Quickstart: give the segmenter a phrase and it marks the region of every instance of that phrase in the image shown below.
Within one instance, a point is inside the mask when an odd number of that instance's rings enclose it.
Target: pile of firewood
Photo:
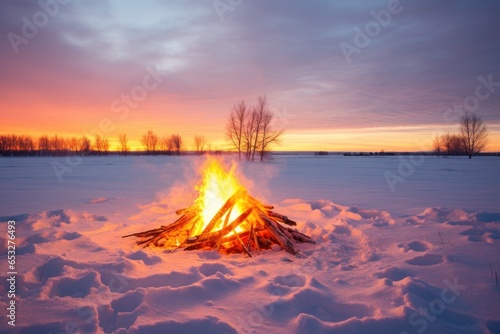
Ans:
[[[181,249],[187,250],[204,249],[214,249],[222,253],[245,253],[251,257],[250,253],[252,249],[258,252],[262,249],[269,249],[274,243],[292,254],[296,254],[297,250],[294,246],[294,241],[300,242],[315,243],[311,238],[290,226],[296,226],[296,222],[281,214],[271,211],[275,207],[263,204],[251,196],[241,188],[228,199],[206,226],[202,233],[198,235],[192,235],[195,228],[201,221],[200,209],[197,205],[175,212],[181,217],[170,225],[124,236],[128,237],[133,236],[141,239],[136,243],[145,247],[154,246],[172,250]],[[237,203],[244,211],[235,219],[230,221],[231,212]],[[218,229],[214,230],[218,225]]]

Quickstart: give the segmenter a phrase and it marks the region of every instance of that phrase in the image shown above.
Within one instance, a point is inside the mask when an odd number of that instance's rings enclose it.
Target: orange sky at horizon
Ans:
[[[398,126],[391,128],[386,127],[372,128],[342,129],[292,129],[286,130],[279,145],[275,145],[271,148],[276,151],[308,151],[371,152],[389,151],[402,152],[427,151],[432,149],[432,139],[437,135],[456,132],[456,126],[441,127],[433,126],[419,126],[413,127]],[[120,125],[107,118],[103,123],[102,131],[99,130],[99,125],[95,126],[89,125],[81,131],[26,131],[26,128],[20,127],[12,131],[5,131],[0,134],[25,134],[30,135],[35,139],[43,135],[51,136],[56,135],[67,138],[72,137],[81,137],[85,135],[93,141],[94,135],[97,133],[109,139],[111,151],[119,150],[118,135],[122,133],[127,134],[130,151],[142,151],[144,148],[139,140],[146,131],[151,130],[161,139],[175,133],[180,134],[183,140],[184,150],[194,150],[194,135],[204,135],[206,140],[206,149],[217,150],[227,150],[231,147],[223,134],[224,128],[223,123],[219,126],[207,127],[211,131],[192,131],[190,124],[170,126],[165,129],[154,125],[142,124],[139,131],[136,124]],[[489,131],[488,144],[484,152],[500,152],[500,125],[490,126]],[[60,128],[66,129],[71,127],[60,125]]]
[[[347,56],[341,45],[356,45],[355,28],[371,21],[370,12],[387,6],[383,0],[364,2],[303,1],[246,3],[227,14],[228,18],[221,21],[210,2],[144,0],[140,2],[109,0],[90,5],[83,1],[67,2],[56,15],[26,39],[26,21],[43,9],[37,0],[0,2],[0,30],[3,36],[0,49],[0,134],[55,135],[70,137],[93,136],[98,133],[109,139],[112,150],[116,150],[118,134],[126,133],[132,150],[141,150],[140,137],[150,129],[161,138],[174,134],[180,134],[187,150],[193,149],[194,135],[204,135],[210,148],[223,151],[229,147],[225,137],[226,122],[232,106],[242,100],[252,107],[260,96],[265,94],[276,117],[276,127],[286,129],[280,144],[271,149],[279,151],[414,151],[431,150],[430,144],[435,134],[458,133],[457,116],[470,109],[483,118],[490,131],[487,152],[500,152],[500,45],[491,32],[499,29],[495,3],[479,5],[472,3],[412,2],[412,8],[398,16],[397,23],[383,28],[370,44]],[[12,39],[13,33],[25,39]]]

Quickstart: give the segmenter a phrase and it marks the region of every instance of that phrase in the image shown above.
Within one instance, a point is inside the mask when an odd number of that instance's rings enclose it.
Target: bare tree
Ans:
[[[83,135],[79,142],[79,150],[81,155],[88,155],[92,149],[92,145],[90,139]]]
[[[109,150],[109,139],[105,137],[103,137],[98,134],[95,137],[95,144],[94,146],[96,150],[99,155],[107,155]]]
[[[78,138],[76,137],[72,137],[68,139],[68,143],[69,149],[70,151],[75,153],[78,152],[79,145]]]
[[[254,131],[253,132],[253,138],[251,158],[252,162],[255,158],[255,154],[258,149],[260,141],[262,141],[262,134],[264,118],[268,116],[265,116],[270,112],[268,108],[268,102],[266,96],[259,96],[257,102],[256,106],[253,108],[252,113]]]
[[[109,139],[105,137],[103,137],[102,142],[102,152],[104,155],[108,155],[110,145],[109,143]]]
[[[98,133],[96,136],[95,134],[94,144],[95,152],[96,150],[97,154],[101,155],[103,151],[103,146],[104,144],[103,139]]]
[[[17,143],[18,141],[17,147],[18,153],[25,156],[30,155],[32,155],[35,149],[35,145],[33,140],[31,136],[25,135],[20,135],[22,136],[17,136]]]
[[[472,156],[482,151],[486,147],[488,134],[488,130],[481,117],[477,115],[473,112],[466,111],[460,118],[460,133],[463,138],[464,150],[470,160]]]
[[[127,155],[127,154],[129,150],[128,143],[128,139],[126,134],[124,133],[120,134],[119,134],[118,138],[119,140],[120,150],[122,155]]]
[[[444,134],[441,138],[441,142],[444,150],[447,155],[459,155],[464,154],[465,151],[464,146],[464,141],[462,136],[458,134],[454,134],[446,133],[448,134]]]
[[[451,150],[451,136],[453,136],[449,133],[448,133],[441,135],[441,141],[443,146],[444,152],[448,155],[450,154]]]
[[[272,144],[279,144],[281,135],[284,133],[284,129],[274,129],[272,126],[274,115],[271,111],[266,111],[263,115],[261,122],[261,128],[260,151],[260,160],[263,161],[265,156],[269,151]]]
[[[206,140],[204,136],[202,135],[195,135],[194,138],[195,148],[196,152],[201,153],[203,152],[206,144]]]
[[[438,135],[436,135],[433,140],[432,146],[433,150],[438,157],[441,155],[442,149],[442,144],[441,137]]]
[[[244,124],[243,141],[243,147],[245,151],[246,160],[251,161],[252,157],[254,138],[256,137],[256,133],[257,115],[255,111],[252,111],[248,116]]]
[[[56,156],[57,155],[62,155],[64,150],[64,139],[55,135],[53,137],[49,139],[49,144],[50,148]]]
[[[155,154],[158,144],[158,135],[154,134],[152,130],[148,130],[148,132],[142,136],[141,142],[145,150],[148,154]]]
[[[180,153],[183,147],[182,148],[183,145],[181,136],[178,134],[174,134],[169,137],[167,145],[168,145],[168,151],[175,154],[180,155]]]
[[[162,153],[169,153],[170,155],[169,148],[169,143],[170,137],[164,137],[160,139],[159,142],[158,146],[160,151],[162,151]]]
[[[233,106],[229,118],[226,128],[226,136],[229,141],[233,147],[237,150],[238,154],[239,160],[241,160],[241,153],[243,150],[243,140],[245,132],[245,125],[248,114],[246,102],[242,101],[237,104]]]
[[[12,155],[19,156],[23,156],[34,155],[36,150],[35,142],[31,136],[27,135],[6,134],[4,135],[0,135],[0,155],[10,156]]]
[[[50,151],[50,144],[48,136],[44,135],[42,135],[38,140],[38,146],[39,154],[43,156],[44,155],[48,155]]]
[[[241,153],[245,152],[246,159],[250,161],[254,161],[256,153],[260,156],[260,161],[264,160],[265,155],[269,152],[270,146],[274,143],[279,143],[279,139],[285,130],[281,129],[274,129],[272,125],[274,116],[270,110],[268,101],[266,96],[259,96],[257,103],[249,113],[245,102],[243,101],[234,106],[230,114],[226,130],[226,135],[232,145],[238,152],[241,160]]]

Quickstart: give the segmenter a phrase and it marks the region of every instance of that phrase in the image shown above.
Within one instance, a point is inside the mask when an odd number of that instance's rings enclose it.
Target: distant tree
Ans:
[[[245,126],[248,115],[247,104],[243,101],[241,101],[232,108],[226,127],[226,136],[232,146],[238,153],[239,160],[241,160],[241,154],[243,150],[244,137],[246,138],[245,134],[246,132],[246,128]]]
[[[250,113],[244,100],[232,108],[226,128],[226,135],[232,147],[238,151],[238,155],[241,160],[241,153],[244,152],[247,160],[251,161],[255,160],[256,152],[262,162],[269,151],[272,144],[279,143],[280,138],[285,129],[277,129],[273,128],[273,122],[274,114],[269,108],[269,103],[266,96],[259,96],[256,104]]]
[[[96,151],[99,155],[107,155],[107,154],[109,150],[109,141],[108,139],[97,134],[95,137],[95,142],[94,146]]]
[[[195,149],[197,153],[201,153],[204,151],[206,143],[206,140],[204,136],[202,135],[195,135],[194,137]]]
[[[29,135],[6,134],[8,135],[0,135],[0,155],[31,156],[37,154],[41,156],[52,155],[64,155],[73,154],[79,151],[81,143],[76,137],[62,137],[57,134],[51,137],[43,135],[36,139]],[[89,148],[91,145],[87,138]],[[105,151],[107,150],[105,145]]]
[[[263,126],[265,119],[270,113],[268,106],[268,101],[266,96],[259,96],[257,102],[256,106],[253,108],[251,117],[253,121],[252,123],[253,127],[253,131],[251,146],[251,160],[253,161],[255,158],[255,154],[258,149],[260,141],[262,141]]]
[[[453,134],[447,133],[442,136],[440,140],[442,144],[442,146],[444,150],[447,155],[459,155],[464,154],[464,141],[462,136],[458,134]]]
[[[450,153],[454,155],[463,155],[465,151],[464,144],[464,139],[461,135],[457,134],[452,134],[450,138],[450,145],[451,151]]]
[[[451,150],[451,135],[450,133],[446,133],[441,136],[441,141],[444,152],[448,155],[450,154]]]
[[[24,156],[33,155],[35,151],[35,146],[36,146],[31,136],[25,135],[20,135],[22,136],[17,136],[17,150],[19,154]]]
[[[488,130],[481,117],[477,115],[473,112],[466,111],[460,118],[460,133],[463,138],[464,150],[467,155],[471,159],[473,155],[479,153],[486,147],[488,134]]]
[[[94,140],[94,148],[97,154],[101,155],[102,147],[102,137],[98,134],[96,134]]]
[[[168,149],[168,151],[172,154],[180,155],[181,151],[183,148],[183,144],[181,136],[178,134],[174,134],[170,136],[167,143]]]
[[[169,150],[169,143],[170,137],[166,136],[160,139],[158,145],[158,149],[164,153],[171,154],[171,153]]]
[[[43,156],[44,155],[48,155],[50,150],[49,139],[46,135],[43,135],[39,137],[38,142],[38,146],[39,154]]]
[[[20,156],[33,155],[35,151],[35,144],[33,140],[30,136],[24,135],[6,134],[0,136],[0,155],[4,155],[11,156],[11,155]]]
[[[82,136],[79,141],[79,151],[81,155],[89,155],[91,152],[92,148],[92,144],[89,138],[85,136]]]
[[[126,134],[124,133],[120,134],[119,134],[118,138],[119,140],[120,150],[122,155],[127,155],[127,154],[129,150],[128,143],[128,139]]]
[[[165,142],[167,149],[168,154],[171,155],[175,153],[175,149],[174,142],[172,139],[172,136],[168,136],[170,137],[167,137]]]
[[[0,135],[0,154],[4,156],[10,155],[9,154],[9,136],[7,135]]]
[[[155,154],[158,144],[158,135],[154,134],[152,130],[148,130],[148,132],[142,136],[141,142],[145,150],[148,154]]]
[[[261,123],[260,154],[260,160],[263,161],[265,157],[265,155],[269,153],[271,144],[280,144],[280,139],[285,129],[274,129],[272,126],[273,117],[274,117],[273,113],[267,110],[262,117]]]
[[[432,147],[432,148],[434,152],[438,157],[441,155],[442,151],[442,144],[441,137],[438,135],[436,135],[433,140]]]
[[[52,151],[52,154],[57,155],[62,155],[66,153],[65,151],[65,147],[64,138],[55,135],[49,139],[50,150]]]
[[[79,143],[78,138],[74,137],[72,137],[67,140],[69,150],[72,152],[76,152],[75,153],[79,151]]]
[[[109,140],[108,138],[104,137],[102,141],[102,151],[104,155],[106,155],[108,154],[110,145]]]
[[[284,131],[283,129],[275,129],[272,127],[274,115],[270,110],[268,101],[266,96],[259,96],[256,105],[249,112],[245,102],[243,101],[234,106],[230,114],[226,128],[226,135],[232,147],[238,151],[240,160],[243,151],[247,160],[251,161],[255,160],[256,152],[260,157],[261,162],[270,150],[270,146],[274,143],[279,143],[279,140]]]

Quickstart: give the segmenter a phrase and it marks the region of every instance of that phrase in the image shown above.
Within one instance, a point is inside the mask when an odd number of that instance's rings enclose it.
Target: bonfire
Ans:
[[[136,243],[145,247],[153,246],[169,250],[182,249],[186,250],[207,249],[215,250],[221,253],[245,253],[251,257],[251,251],[255,249],[259,254],[262,249],[269,249],[275,244],[293,255],[297,253],[295,242],[315,243],[312,239],[295,228],[296,222],[284,215],[273,211],[273,206],[264,204],[250,195],[246,190],[237,180],[234,174],[234,166],[230,171],[225,170],[217,160],[211,158],[202,172],[203,177],[200,183],[196,188],[199,194],[192,206],[175,211],[179,218],[170,225],[124,236],[129,237],[133,236],[141,239]]]

